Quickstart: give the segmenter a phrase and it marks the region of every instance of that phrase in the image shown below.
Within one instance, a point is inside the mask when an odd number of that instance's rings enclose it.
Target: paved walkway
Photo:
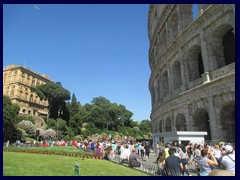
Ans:
[[[151,174],[156,175],[155,173],[156,173],[157,166],[156,161],[155,163],[157,157],[156,153],[151,153],[150,152],[149,159],[147,162],[144,157],[144,159],[139,159],[143,167],[143,169],[139,169],[139,170],[147,172]],[[194,165],[188,165],[189,171],[189,173],[193,176],[197,176],[197,174],[194,169],[195,168]],[[115,160],[113,161],[119,162],[119,155],[116,155]],[[184,172],[184,176],[187,176],[186,172],[185,174]]]
[[[141,163],[147,163],[156,165],[156,162],[155,162],[157,158],[157,157],[156,153],[150,153],[149,158],[148,162],[147,160],[146,162],[145,157],[144,159],[140,159]],[[197,176],[197,174],[194,169],[195,169],[195,166],[193,165],[188,165],[189,171],[192,176]],[[185,174],[184,172],[184,176],[187,176],[186,172]]]

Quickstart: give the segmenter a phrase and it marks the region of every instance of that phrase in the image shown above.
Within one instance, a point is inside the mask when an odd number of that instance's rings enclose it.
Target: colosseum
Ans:
[[[149,6],[148,23],[148,34],[150,43],[149,54],[149,63],[151,70],[151,75],[149,81],[149,88],[151,95],[152,108],[151,117],[153,128],[153,138],[154,144],[161,141],[163,133],[182,132],[207,132],[204,137],[206,142],[215,143],[221,141],[235,143],[235,4],[229,4],[157,4]],[[193,16],[193,8],[197,9],[197,16]]]

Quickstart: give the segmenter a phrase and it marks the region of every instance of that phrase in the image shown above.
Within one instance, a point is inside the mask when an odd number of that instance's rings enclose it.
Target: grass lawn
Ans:
[[[107,160],[91,159],[86,158],[83,160],[79,157],[72,157],[57,155],[34,154],[26,153],[3,152],[3,175],[6,176],[74,176],[75,167],[74,166],[75,162],[80,163],[80,176],[150,176],[143,172],[108,161]]]

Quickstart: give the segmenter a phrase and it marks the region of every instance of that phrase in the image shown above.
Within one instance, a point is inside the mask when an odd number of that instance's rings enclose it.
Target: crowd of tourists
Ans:
[[[159,143],[157,144],[156,153],[157,156],[156,161],[158,169],[157,172],[158,175],[167,176],[182,176],[186,175],[191,176],[188,166],[193,165],[197,171],[199,176],[235,176],[235,148],[229,144],[221,143],[216,144],[213,146],[206,144],[194,144],[190,143],[187,145],[179,144],[175,143],[165,143],[167,144]],[[119,163],[126,164],[132,167],[142,167],[140,159],[148,162],[150,152],[153,152],[153,149],[148,142],[114,141],[89,141],[86,139],[82,141],[53,141],[49,140],[41,141],[41,147],[52,146],[74,146],[85,151],[95,153],[100,155],[104,157],[105,159],[114,160],[117,153],[119,156]]]
[[[129,166],[134,167],[140,167],[141,165],[139,159],[143,159],[148,162],[150,152],[153,151],[152,147],[149,142],[143,142],[121,141],[97,141],[97,142],[85,140],[83,141],[67,141],[67,142],[63,140],[59,141],[53,141],[49,140],[41,141],[41,145],[42,147],[53,146],[74,146],[85,151],[94,153],[103,156],[105,159],[114,160],[117,153],[119,156],[119,163],[125,164],[129,164]]]
[[[156,161],[158,165],[158,174],[165,176],[169,175],[174,176],[184,175],[185,173],[189,176],[191,176],[188,166],[189,164],[194,165],[197,171],[199,176],[231,176],[235,176],[235,151],[233,147],[229,144],[225,145],[226,144],[216,144],[215,146],[211,146],[207,144],[202,145],[200,144],[195,144],[189,143],[186,147],[182,144],[177,145],[176,143],[174,144],[166,143],[164,146],[163,143],[157,143],[157,159]]]

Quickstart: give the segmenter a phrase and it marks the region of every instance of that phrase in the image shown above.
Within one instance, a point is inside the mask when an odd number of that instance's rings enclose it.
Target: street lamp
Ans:
[[[58,111],[58,115],[57,128],[57,141],[58,139],[58,132],[59,120],[59,116],[61,111],[60,107]]]

